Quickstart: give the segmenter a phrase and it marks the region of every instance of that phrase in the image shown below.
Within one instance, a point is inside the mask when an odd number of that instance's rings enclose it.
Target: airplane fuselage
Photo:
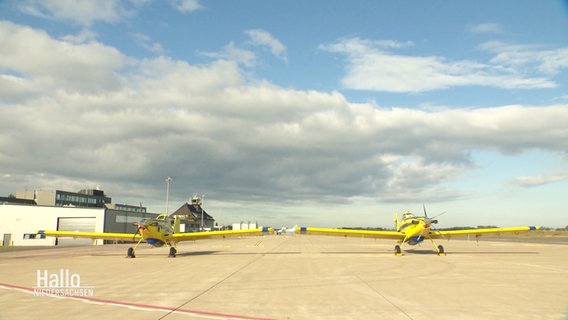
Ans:
[[[156,247],[160,247],[167,243],[166,237],[173,234],[173,227],[166,221],[154,219],[149,220],[145,220],[139,224],[139,230],[142,237],[147,243],[151,245]]]
[[[412,217],[410,218],[404,218],[397,227],[397,231],[403,232],[405,235],[403,242],[411,245],[415,245],[421,243],[424,239],[429,238],[430,230],[430,225],[426,223],[425,218],[420,218]]]

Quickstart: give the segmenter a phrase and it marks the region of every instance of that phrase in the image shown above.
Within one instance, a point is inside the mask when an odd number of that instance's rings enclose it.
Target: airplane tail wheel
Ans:
[[[401,254],[401,247],[399,245],[395,245],[394,252],[394,253],[398,255],[399,254]]]
[[[128,247],[127,256],[129,258],[135,258],[135,255],[134,250],[131,246],[129,249]]]
[[[445,253],[444,251],[444,247],[442,245],[438,245],[438,252],[439,254],[443,254]]]
[[[177,250],[174,247],[170,247],[169,256],[170,257],[176,257]]]

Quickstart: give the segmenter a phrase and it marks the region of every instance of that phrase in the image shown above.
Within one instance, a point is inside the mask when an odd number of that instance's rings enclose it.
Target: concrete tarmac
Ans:
[[[206,240],[180,243],[177,258],[167,258],[167,248],[151,248],[144,244],[139,247],[136,259],[125,258],[128,245],[23,249],[0,249],[0,319],[230,319],[534,319],[568,319],[568,244],[541,242],[543,243],[462,240],[438,241],[446,248],[447,256],[437,256],[428,240],[417,247],[405,247],[404,256],[393,256],[393,242],[382,240],[291,235]],[[34,291],[34,287],[57,284],[49,281],[60,281],[60,294],[72,294],[72,297],[45,295],[46,291]]]

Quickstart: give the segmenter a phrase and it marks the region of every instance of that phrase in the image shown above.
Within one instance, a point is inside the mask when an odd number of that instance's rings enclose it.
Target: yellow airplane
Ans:
[[[133,223],[138,227],[135,234],[95,232],[61,231],[39,230],[36,234],[57,237],[87,238],[96,239],[129,241],[138,240],[137,244],[133,247],[128,248],[127,257],[131,258],[135,258],[135,252],[139,244],[144,241],[155,247],[161,247],[165,244],[169,249],[169,257],[175,257],[177,252],[176,246],[178,242],[193,240],[215,238],[223,238],[232,236],[273,234],[274,230],[268,227],[246,230],[235,230],[203,232],[179,233],[180,228],[179,217],[174,217],[174,226],[165,214],[160,214],[154,219],[144,219],[139,222]]]
[[[420,243],[426,239],[430,240],[434,246],[438,255],[445,255],[444,247],[435,243],[433,239],[438,239],[442,238],[449,239],[453,237],[474,235],[476,238],[480,236],[489,234],[498,235],[505,233],[517,233],[541,229],[537,226],[527,226],[504,228],[494,228],[474,229],[443,231],[431,230],[431,226],[439,221],[428,217],[424,208],[424,217],[416,217],[410,212],[405,212],[402,216],[402,220],[399,221],[397,214],[394,215],[395,227],[396,231],[383,231],[361,230],[297,227],[296,234],[309,234],[351,237],[378,238],[391,239],[396,240],[396,244],[394,248],[394,253],[398,256],[402,255],[402,247],[404,243],[412,246]]]

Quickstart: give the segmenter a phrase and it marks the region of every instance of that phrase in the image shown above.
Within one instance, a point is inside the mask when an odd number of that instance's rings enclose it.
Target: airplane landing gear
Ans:
[[[397,244],[396,246],[395,244],[394,251],[395,256],[400,256],[402,255],[401,246]]]
[[[438,257],[439,256],[446,256],[446,254],[442,245],[438,245],[431,239],[430,239],[433,245],[436,249]]]
[[[137,243],[132,249],[132,247],[128,248],[127,254],[127,258],[135,258],[135,251],[136,249],[143,239],[141,236],[140,239]]]
[[[175,258],[176,256],[177,251],[174,247],[170,247],[169,252],[169,253],[168,257]]]

